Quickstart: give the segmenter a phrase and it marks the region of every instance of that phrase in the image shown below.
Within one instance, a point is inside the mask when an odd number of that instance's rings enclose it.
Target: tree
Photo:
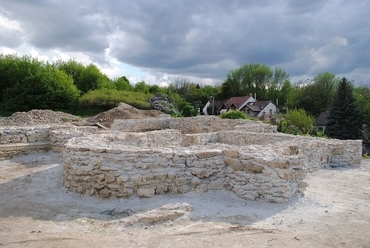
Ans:
[[[113,80],[113,82],[115,85],[117,90],[128,91],[132,91],[133,89],[133,88],[130,83],[128,79],[124,76],[117,78]]]
[[[370,126],[370,85],[363,86],[357,87],[354,90],[354,96],[356,100],[357,106],[358,106],[360,111],[362,114],[364,122],[367,126]]]
[[[330,109],[327,126],[325,131],[328,136],[332,138],[343,139],[358,139],[360,136],[360,130],[362,123],[362,118],[361,113],[358,109],[353,94],[353,87],[351,83],[346,78],[342,78],[339,83],[332,105]]]
[[[29,56],[18,57],[15,55],[5,55],[7,56],[0,55],[0,103],[4,102],[3,101],[3,95],[8,88],[12,88],[18,83],[22,83],[25,78],[35,74],[45,65],[36,59]]]
[[[53,66],[60,70],[65,72],[66,74],[71,76],[73,79],[75,85],[77,86],[81,75],[84,70],[85,70],[85,66],[81,63],[75,60],[69,60],[67,61],[59,60],[55,62],[54,61]]]
[[[330,108],[336,88],[338,84],[339,79],[335,77],[333,73],[325,72],[327,73],[318,74],[313,80],[313,82],[297,90],[295,102],[295,107],[304,109],[313,116],[317,117],[321,112],[326,111]]]
[[[13,111],[28,111],[32,109],[41,109],[64,110],[70,109],[76,105],[79,95],[79,91],[73,83],[72,77],[57,69],[48,65],[43,67],[42,67],[35,73],[28,76],[21,81],[16,83],[13,87],[6,89],[4,95],[4,103],[7,109]]]
[[[145,93],[149,93],[150,89],[150,85],[146,84],[145,81],[140,81],[142,82],[138,82],[134,85],[133,90],[136,92],[141,92],[147,94]]]
[[[105,74],[101,73],[97,66],[93,64],[90,64],[83,70],[77,80],[76,85],[78,89],[84,93],[89,92],[87,91],[105,88],[115,88],[115,86]]]
[[[262,64],[248,64],[234,70],[231,70],[228,74],[225,81],[222,85],[222,98],[225,99],[236,96],[244,96],[254,92],[259,100],[271,100],[270,97],[276,98],[277,92],[281,89],[281,85],[290,77],[282,68],[277,68],[273,70],[266,65]]]

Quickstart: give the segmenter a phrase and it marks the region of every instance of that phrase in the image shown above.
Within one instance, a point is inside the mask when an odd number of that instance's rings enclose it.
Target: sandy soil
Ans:
[[[297,197],[283,204],[266,203],[261,201],[248,201],[235,197],[231,192],[221,191],[208,192],[202,195],[194,194],[157,196],[151,199],[100,199],[69,192],[62,186],[62,154],[49,152],[40,154],[18,157],[0,162],[0,247],[222,247],[370,247],[370,160],[363,160],[360,167],[352,168],[326,169],[308,175],[306,181],[309,185],[305,193],[305,197]]]

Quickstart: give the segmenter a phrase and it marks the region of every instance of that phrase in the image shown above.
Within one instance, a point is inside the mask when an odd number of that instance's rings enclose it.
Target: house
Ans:
[[[220,100],[216,100],[212,99],[214,100],[209,100],[203,108],[202,111],[204,115],[217,114],[215,115],[219,114],[219,109],[221,106],[221,105],[225,103],[225,100],[221,101]]]
[[[277,108],[275,104],[274,104],[270,101],[256,101],[254,102],[249,102],[240,109],[240,110],[244,112],[247,116],[254,117],[268,121],[270,120],[271,116],[277,112]]]
[[[274,104],[270,101],[257,101],[252,97],[252,93],[248,95],[250,96],[233,97],[228,100],[221,105],[219,109],[220,114],[221,113],[226,112],[230,110],[239,110],[245,113],[247,116],[254,117],[268,121],[269,119],[270,121],[271,116],[277,112],[277,108],[275,104]]]
[[[219,109],[219,112],[222,113],[226,112],[230,110],[239,110],[244,107],[247,103],[253,102],[257,101],[252,97],[252,93],[248,96],[232,97],[221,105]]]
[[[316,126],[318,131],[325,131],[326,126],[328,122],[329,111],[325,111],[321,113],[320,113],[318,117],[316,119]]]

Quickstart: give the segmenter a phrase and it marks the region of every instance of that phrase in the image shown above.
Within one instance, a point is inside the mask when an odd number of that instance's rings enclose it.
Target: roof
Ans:
[[[326,126],[328,122],[329,112],[330,111],[327,111],[320,113],[318,117],[316,119],[316,125],[319,126]]]
[[[228,109],[233,105],[237,108],[241,107],[246,101],[252,97],[253,96],[242,96],[238,97],[233,97],[226,101],[221,107],[224,106]]]
[[[255,112],[259,112],[263,110],[265,107],[271,103],[271,101],[255,101],[257,102],[252,102],[246,103],[248,104],[244,107],[247,107],[253,111]]]

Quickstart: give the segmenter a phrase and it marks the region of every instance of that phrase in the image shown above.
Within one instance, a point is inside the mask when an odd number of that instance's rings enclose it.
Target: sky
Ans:
[[[165,86],[180,78],[189,80],[200,85],[218,85],[222,83],[229,72],[246,64],[256,63],[268,65],[272,68],[281,67],[289,74],[292,83],[312,79],[320,73],[330,72],[339,77],[345,77],[359,84],[370,83],[370,0],[266,0],[262,1],[250,0],[170,0],[164,1],[142,0],[0,0],[0,54],[30,55],[44,61],[52,62],[61,59],[65,61],[72,59],[87,65],[94,62],[111,79],[125,75],[133,85],[138,81]]]

